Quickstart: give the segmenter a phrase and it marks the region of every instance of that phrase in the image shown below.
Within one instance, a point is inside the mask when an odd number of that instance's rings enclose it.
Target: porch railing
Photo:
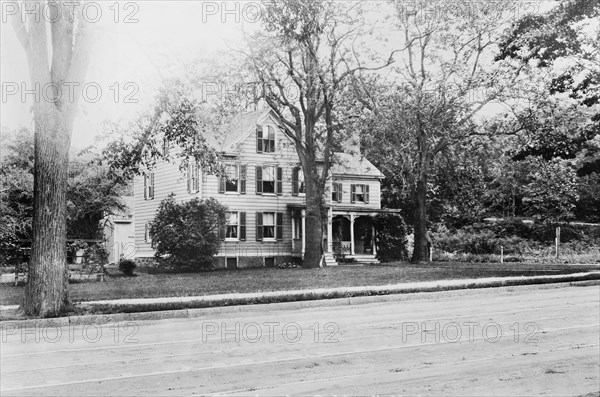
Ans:
[[[349,241],[335,241],[332,243],[333,253],[335,254],[342,255],[351,254],[351,242]]]

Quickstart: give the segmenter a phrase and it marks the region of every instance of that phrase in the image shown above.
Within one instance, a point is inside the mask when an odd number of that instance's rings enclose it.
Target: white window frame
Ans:
[[[239,241],[240,233],[240,213],[237,211],[228,211],[227,214],[227,219],[225,235],[225,241]],[[233,226],[230,222],[230,214],[236,214],[237,223],[235,224],[236,230],[236,237],[227,237],[227,235],[229,228]]]
[[[228,173],[230,167],[231,167],[235,169],[235,173],[236,179],[235,177],[236,185],[236,190],[228,190],[228,184],[229,178],[225,178],[225,186],[224,193],[227,194],[238,194],[240,191],[240,170],[238,164],[226,164],[227,174],[228,177]]]
[[[262,194],[265,195],[276,195],[277,193],[277,168],[279,167],[272,165],[267,165],[262,167]],[[270,182],[272,181],[273,185],[273,191],[271,192],[266,192],[265,189],[265,182]],[[265,179],[266,171],[268,169],[272,169],[273,180],[270,180]]]
[[[263,231],[263,241],[276,241],[277,235],[276,236],[277,230],[277,212],[263,212],[263,221],[262,225]],[[265,223],[266,215],[269,214],[273,216],[273,221],[272,225],[268,225]],[[273,237],[265,237],[265,231],[267,227],[271,227],[273,231]]]

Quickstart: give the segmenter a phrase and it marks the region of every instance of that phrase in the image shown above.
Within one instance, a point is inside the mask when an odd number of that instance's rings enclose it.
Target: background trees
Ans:
[[[384,78],[375,76],[356,80],[355,89],[356,99],[372,112],[364,131],[363,142],[367,156],[373,156],[378,164],[390,174],[402,175],[398,188],[410,197],[415,240],[412,261],[420,261],[428,257],[427,240],[428,192],[432,192],[432,173],[440,156],[456,144],[463,144],[467,138],[481,134],[474,119],[487,104],[502,97],[503,91],[518,75],[518,69],[507,67],[493,67],[492,62],[493,52],[500,39],[500,28],[505,22],[497,16],[507,8],[507,2],[478,3],[476,7],[470,2],[455,2],[448,8],[432,2],[418,2],[409,6],[403,3],[395,3],[397,37],[399,53],[394,56],[403,60],[396,63],[393,72]],[[427,11],[432,7],[443,7],[435,16],[428,16]]]
[[[133,194],[130,185],[121,179],[112,179],[107,166],[92,165],[93,156],[87,155],[77,156],[68,164],[66,202],[67,239],[71,240],[82,239],[103,239],[103,227],[102,220],[125,209],[125,205],[121,197]],[[3,138],[7,142],[3,150],[4,155],[0,162],[0,189],[2,193],[0,204],[0,215],[3,221],[0,228],[3,237],[0,241],[1,249],[17,248],[28,245],[33,237],[32,229],[33,207],[34,137],[32,132],[26,129],[15,131],[4,131]]]

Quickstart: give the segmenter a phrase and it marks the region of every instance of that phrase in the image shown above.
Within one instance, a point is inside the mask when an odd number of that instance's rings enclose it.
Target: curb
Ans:
[[[55,327],[79,325],[97,325],[120,322],[145,321],[194,318],[210,315],[267,310],[285,310],[302,309],[314,307],[356,305],[374,303],[380,303],[425,298],[424,294],[439,297],[452,293],[473,289],[481,290],[497,288],[523,286],[538,288],[558,288],[576,285],[587,286],[600,285],[600,272],[591,272],[566,275],[539,276],[527,277],[510,277],[499,279],[446,280],[443,282],[427,282],[428,286],[419,288],[408,284],[399,284],[387,286],[341,288],[325,290],[305,291],[297,296],[288,294],[295,291],[279,291],[267,294],[239,294],[252,296],[233,299],[215,299],[216,296],[200,297],[189,297],[188,303],[206,305],[179,309],[170,309],[154,311],[143,311],[144,306],[131,304],[124,306],[139,310],[131,312],[107,314],[95,314],[44,319],[0,320],[1,328],[5,329],[5,324],[18,323],[18,327]],[[256,295],[262,295],[266,302],[257,299]],[[280,297],[278,302],[267,298]],[[93,302],[81,302],[88,305]]]

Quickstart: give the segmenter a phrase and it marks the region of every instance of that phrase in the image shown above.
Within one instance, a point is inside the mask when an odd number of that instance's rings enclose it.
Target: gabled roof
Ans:
[[[276,121],[277,117],[271,108],[268,107],[264,109],[242,114],[232,118],[231,122],[225,124],[219,129],[221,140],[214,139],[209,140],[209,143],[219,150],[225,153],[235,152],[235,147],[256,131],[256,125],[262,123],[271,114]],[[332,158],[331,174],[341,176],[354,176],[378,178],[383,178],[384,176],[370,161],[360,154],[353,154],[338,152]]]
[[[253,112],[245,113],[232,118],[231,122],[224,125],[220,128],[222,138],[221,142],[210,142],[220,150],[224,152],[229,152],[234,150],[235,146],[245,139],[256,130],[256,125],[261,123],[272,111],[269,107],[266,109],[258,110]]]
[[[384,176],[367,158],[359,154],[353,154],[337,152],[334,155],[333,163],[331,167],[331,172],[333,175],[346,176],[367,176],[377,178],[383,178]]]

